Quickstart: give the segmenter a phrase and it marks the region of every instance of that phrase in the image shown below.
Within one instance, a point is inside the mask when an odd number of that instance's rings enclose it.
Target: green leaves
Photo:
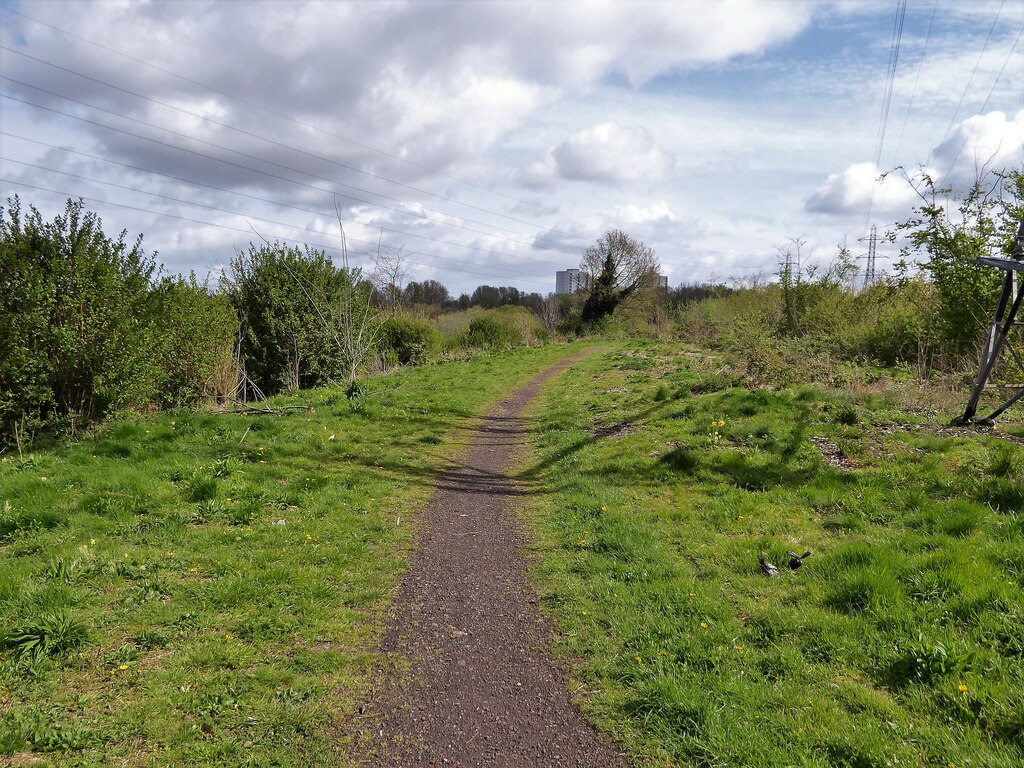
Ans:
[[[153,405],[186,404],[201,398],[221,359],[231,358],[237,323],[225,301],[209,295],[194,279],[156,281],[160,267],[141,247],[141,236],[130,246],[123,231],[115,240],[104,234],[101,220],[79,201],[68,200],[63,214],[46,223],[34,207],[24,216],[17,197],[0,214],[0,350],[0,440],[17,430],[30,433],[40,429],[74,430],[82,424],[119,410],[140,409]]]

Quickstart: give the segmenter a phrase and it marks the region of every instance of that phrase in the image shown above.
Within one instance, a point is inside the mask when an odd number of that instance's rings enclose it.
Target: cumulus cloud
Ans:
[[[931,152],[931,166],[923,170],[941,186],[951,186],[955,189],[965,189],[987,173],[1024,167],[1024,109],[1011,116],[999,111],[970,117],[958,123],[947,138]],[[805,202],[805,208],[808,212],[833,216],[846,216],[865,213],[869,207],[877,214],[901,216],[906,215],[917,201],[917,194],[901,173],[884,174],[871,162],[853,163],[839,173],[830,174]]]
[[[805,208],[808,212],[836,216],[862,215],[871,207],[873,211],[881,215],[908,210],[916,198],[916,193],[900,174],[883,175],[873,162],[851,164],[841,172],[830,174],[825,181],[806,201]]]
[[[615,122],[607,122],[572,135],[552,151],[552,156],[556,162],[559,175],[564,179],[613,183],[661,179],[671,171],[675,163],[673,154],[657,145],[647,128],[639,126],[633,127],[623,126]]]
[[[969,187],[978,177],[989,171],[1001,171],[1024,167],[1024,109],[1012,116],[999,111],[970,117],[957,125],[946,140],[933,151],[934,162],[942,173],[941,182],[959,188]]]

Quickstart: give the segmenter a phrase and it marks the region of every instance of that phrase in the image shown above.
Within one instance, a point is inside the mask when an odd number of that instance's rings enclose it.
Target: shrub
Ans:
[[[100,218],[84,210],[82,201],[68,201],[63,214],[46,223],[34,207],[23,218],[18,197],[8,200],[7,216],[0,215],[0,347],[0,421],[4,434],[11,434],[19,421],[30,429],[54,426],[71,426],[119,408],[139,407],[153,400],[161,376],[153,352],[156,329],[150,287],[158,266],[141,248],[141,237],[129,248],[124,231],[115,241],[103,235]]]
[[[160,322],[158,356],[161,381],[158,403],[163,407],[178,407],[191,405],[210,395],[219,400],[234,392],[237,374],[224,378],[223,371],[232,368],[238,329],[238,319],[227,297],[222,294],[211,294],[204,285],[198,283],[193,274],[188,279],[176,278],[163,280],[156,289],[157,312]]]
[[[504,325],[491,316],[482,316],[471,321],[466,338],[466,343],[468,347],[489,348],[505,348],[515,346],[522,343],[522,337],[517,330]]]
[[[381,328],[380,345],[382,350],[394,353],[398,363],[404,365],[417,365],[426,362],[430,354],[437,351],[441,345],[441,335],[429,322],[406,317],[391,317],[384,321]]]
[[[39,429],[74,430],[83,423],[104,417],[112,411],[194,403],[211,389],[210,384],[231,359],[238,323],[225,298],[211,294],[193,278],[156,281],[159,265],[141,249],[141,237],[129,248],[124,231],[115,240],[104,235],[100,218],[84,210],[83,202],[68,200],[63,214],[46,223],[34,207],[24,217],[17,196],[0,213],[0,381],[0,442],[12,438],[15,429],[30,433]]]
[[[358,281],[358,273],[336,268],[324,252],[307,247],[303,249],[276,244],[257,247],[251,244],[247,252],[237,254],[231,262],[225,285],[227,295],[240,320],[242,330],[241,349],[247,374],[265,395],[283,390],[319,386],[341,376],[343,366],[336,338],[328,326],[330,309],[338,305],[348,280]]]

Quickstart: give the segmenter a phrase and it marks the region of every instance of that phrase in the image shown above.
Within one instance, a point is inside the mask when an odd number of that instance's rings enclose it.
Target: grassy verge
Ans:
[[[590,717],[617,735],[641,766],[1019,766],[1024,760],[1024,443],[1020,421],[1003,425],[1005,437],[926,428],[949,417],[909,405],[898,383],[881,381],[859,393],[815,387],[750,391],[701,354],[639,342],[590,357],[556,380],[532,406],[535,448],[524,472],[543,481],[547,491],[525,510],[537,550],[534,571],[548,609],[556,618]],[[758,564],[760,552],[782,569],[777,578],[765,577]],[[801,568],[790,571],[788,552],[814,551]]]
[[[342,759],[338,723],[350,711],[372,663],[378,617],[402,568],[409,536],[408,511],[429,496],[432,475],[458,446],[459,429],[473,413],[579,347],[547,346],[480,357],[468,362],[416,368],[372,383],[364,411],[351,413],[341,390],[318,390],[278,399],[274,404],[309,406],[272,416],[171,413],[112,424],[95,437],[23,457],[6,456],[0,465],[0,754],[18,764],[195,766],[300,766],[337,764]]]

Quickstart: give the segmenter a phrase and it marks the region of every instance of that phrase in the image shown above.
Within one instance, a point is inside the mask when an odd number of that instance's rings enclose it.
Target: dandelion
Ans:
[[[588,614],[589,613],[585,610],[581,611],[581,613],[582,616],[587,616]]]
[[[702,629],[706,629],[709,627],[708,626],[707,622],[702,621],[701,623],[700,621],[700,626]]]
[[[659,651],[659,656],[666,657],[664,656],[668,656],[668,652],[665,650],[663,649]]]
[[[635,659],[638,663],[642,663],[642,661],[643,661],[641,656],[637,655],[636,657],[635,655]]]
[[[172,551],[173,552],[168,552],[168,557],[171,558],[172,558],[176,557],[176,553]]]
[[[586,539],[582,538],[581,537],[578,541],[578,545],[582,547],[583,546],[587,546],[588,542]]]
[[[606,506],[601,506],[601,508],[600,508],[602,512],[606,512],[608,511],[608,507]]]
[[[958,691],[961,693],[967,693],[968,691],[968,687],[964,684],[960,684],[958,687]]]
[[[90,544],[91,546],[95,546],[96,542],[97,541],[93,538],[90,539]]]
[[[128,669],[128,665],[126,664],[120,664],[118,668],[120,671],[124,671]]]
[[[191,567],[189,570],[190,573],[196,573],[198,572],[198,568],[196,567]]]

